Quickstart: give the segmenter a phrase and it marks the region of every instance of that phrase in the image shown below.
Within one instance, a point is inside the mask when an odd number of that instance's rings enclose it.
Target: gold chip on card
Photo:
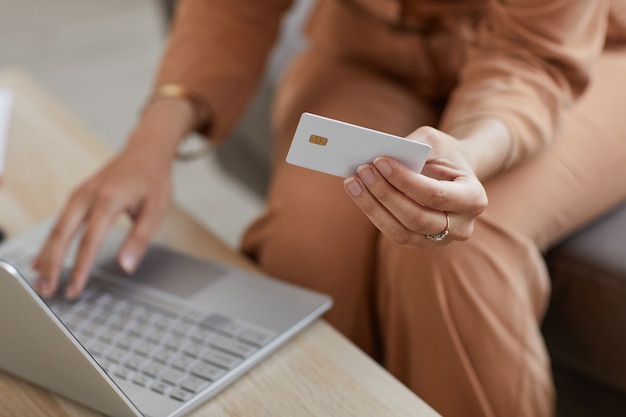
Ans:
[[[326,146],[328,139],[324,137],[316,135],[311,135],[308,142],[322,146]]]

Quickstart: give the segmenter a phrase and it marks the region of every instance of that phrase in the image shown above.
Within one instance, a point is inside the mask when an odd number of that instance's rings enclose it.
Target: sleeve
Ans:
[[[445,131],[468,122],[488,118],[497,118],[506,124],[511,135],[512,143],[505,165],[509,166],[536,152],[552,140],[559,127],[559,123],[563,113],[584,90],[589,83],[595,62],[603,50],[609,16],[610,0],[489,0],[487,17],[471,46],[457,86],[451,96],[443,116],[441,129]]]
[[[214,142],[222,141],[230,132],[244,110],[262,75],[269,52],[277,37],[282,16],[291,4],[291,0],[179,0],[169,38],[155,82],[156,86],[173,83],[180,85],[202,99],[212,111],[210,135]]]

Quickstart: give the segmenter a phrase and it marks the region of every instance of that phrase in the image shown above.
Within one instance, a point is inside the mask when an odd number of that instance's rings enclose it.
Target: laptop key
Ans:
[[[137,324],[129,329],[129,332],[134,335],[139,336],[143,336],[141,335],[152,329],[152,327],[147,324],[143,323],[137,323]]]
[[[244,330],[244,327],[239,324],[232,321],[221,325],[216,329],[220,332],[229,336],[233,337],[237,336],[240,332]]]
[[[134,349],[136,353],[140,354],[144,356],[148,356],[152,353],[155,352],[158,347],[158,345],[154,343],[150,342],[143,342]]]
[[[210,382],[202,378],[194,376],[192,376],[185,380],[185,382],[180,387],[194,394],[204,389],[210,385]]]
[[[124,358],[128,355],[128,352],[124,350],[117,348],[113,348],[112,350],[108,352],[107,357],[109,359],[117,363],[122,363]]]
[[[112,297],[111,293],[107,292],[99,292],[97,298],[93,299],[93,304],[94,308],[98,307],[99,308],[107,304],[111,301],[113,297]]]
[[[145,374],[152,377],[158,377],[161,373],[167,369],[167,367],[161,364],[154,362],[153,362],[144,367],[143,372]]]
[[[146,310],[138,315],[137,315],[136,319],[140,322],[146,324],[150,324],[155,317],[155,313],[154,312],[149,310]]]
[[[212,331],[200,328],[195,328],[191,333],[190,335],[194,340],[202,343],[206,343],[217,336],[218,334]]]
[[[202,319],[205,315],[205,313],[198,310],[184,308],[178,313],[182,318],[183,320],[188,322],[191,323],[196,323]]]
[[[152,390],[158,393],[163,394],[168,394],[173,388],[173,386],[167,383],[160,381],[156,381],[151,387]]]
[[[160,343],[161,342],[169,337],[169,333],[162,330],[158,330],[155,328],[149,328],[144,335],[150,340],[154,342]]]
[[[172,366],[178,369],[184,370],[188,370],[195,361],[196,363],[196,359],[185,355],[180,355],[179,357],[172,362]]]
[[[162,329],[167,329],[171,327],[174,322],[175,321],[171,318],[166,316],[162,316],[154,321],[154,325]]]
[[[144,358],[136,356],[134,356],[129,359],[125,361],[124,366],[129,369],[136,371],[137,371],[141,370],[144,365],[144,364],[151,363]]]
[[[76,310],[75,308],[74,316],[82,323],[86,324],[90,318],[92,311],[93,310],[88,307],[83,307],[80,304],[79,307],[82,307]]]
[[[136,374],[131,381],[137,385],[144,387],[148,387],[152,384],[153,380],[153,379],[145,375],[140,374]]]
[[[233,320],[227,317],[220,314],[211,314],[200,323],[205,326],[218,331],[229,336],[235,336],[241,332],[245,328]]]
[[[167,363],[172,360],[175,356],[176,352],[172,350],[167,348],[163,348],[163,349],[154,354],[152,357],[158,361],[163,363]]]
[[[229,370],[241,363],[241,359],[237,357],[224,352],[219,351],[215,350],[211,350],[203,356],[203,360],[223,368]]]
[[[180,350],[186,346],[189,342],[189,340],[183,338],[177,337],[173,337],[168,340],[165,344],[169,347],[175,350]]]
[[[92,323],[85,326],[82,330],[83,333],[90,337],[94,337],[95,336],[101,331],[103,327],[100,323],[96,322],[92,322]]]
[[[170,397],[174,399],[179,401],[184,402],[192,398],[193,394],[187,391],[180,389],[175,389],[170,395]]]
[[[109,329],[103,332],[98,336],[101,341],[108,343],[113,343],[117,337],[118,338],[120,334],[119,330],[111,329]]]
[[[270,333],[252,329],[245,329],[238,335],[238,339],[256,346],[261,347],[268,343],[274,336]]]
[[[197,357],[201,356],[204,351],[208,349],[209,348],[205,345],[201,344],[192,342],[183,349],[185,353],[193,357]]]
[[[172,330],[174,331],[173,332],[180,336],[184,336],[188,333],[195,327],[185,322],[180,322],[176,324],[176,325]]]
[[[171,384],[176,385],[184,379],[188,374],[185,372],[176,369],[172,369],[168,371],[161,377],[162,380]]]
[[[135,344],[139,342],[139,339],[135,337],[129,336],[123,336],[117,341],[117,345],[127,350],[134,346]]]
[[[211,381],[215,381],[216,380],[225,374],[225,372],[223,369],[207,363],[201,363],[195,366],[191,371],[195,375]]]
[[[126,380],[130,377],[131,373],[131,372],[129,369],[121,367],[119,367],[115,369],[114,374],[115,376],[123,379]]]
[[[258,350],[257,348],[225,337],[219,337],[209,342],[212,346],[219,349],[243,358],[247,358],[248,357]]]
[[[221,326],[231,322],[232,320],[229,318],[220,314],[211,314],[202,320],[201,324],[208,327],[214,328],[218,328]]]

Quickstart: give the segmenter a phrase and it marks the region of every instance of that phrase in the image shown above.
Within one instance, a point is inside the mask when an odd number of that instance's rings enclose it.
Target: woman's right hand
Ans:
[[[176,105],[180,107],[180,103],[164,103],[148,110],[131,136],[126,147],[98,172],[73,191],[33,264],[39,275],[35,288],[44,297],[52,296],[57,290],[65,256],[70,243],[75,236],[80,234],[80,243],[64,296],[70,299],[76,298],[82,291],[87,283],[89,272],[106,235],[120,215],[128,214],[133,224],[118,252],[118,264],[129,273],[135,270],[143,256],[152,237],[164,216],[171,200],[172,189],[171,172],[176,147],[189,129],[191,116],[172,106]]]

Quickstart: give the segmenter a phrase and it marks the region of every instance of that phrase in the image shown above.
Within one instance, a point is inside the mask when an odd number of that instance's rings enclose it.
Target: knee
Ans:
[[[265,214],[251,225],[244,235],[242,242],[242,250],[270,274],[288,281],[323,290],[320,286],[324,283],[335,286],[355,281],[367,274],[372,274],[376,231],[361,217],[345,213],[352,207],[332,207],[319,204],[301,204],[302,200],[287,205],[287,199],[281,199],[281,204],[271,204]]]

